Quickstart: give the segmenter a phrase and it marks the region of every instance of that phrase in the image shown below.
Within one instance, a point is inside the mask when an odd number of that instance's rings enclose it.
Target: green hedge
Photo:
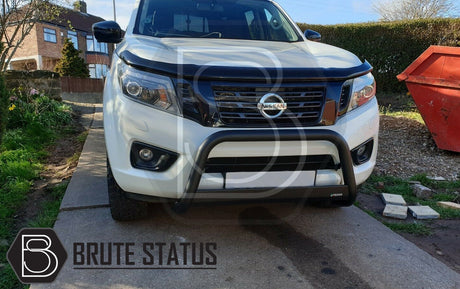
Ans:
[[[373,67],[379,91],[392,92],[401,92],[406,91],[405,83],[399,83],[395,76],[403,71],[424,51],[431,45],[460,46],[460,19],[430,19],[428,20],[419,20],[391,22],[332,25],[325,26],[319,25],[298,24],[303,31],[308,28],[316,31],[322,34],[322,42],[343,48],[352,52],[361,58],[369,61]]]

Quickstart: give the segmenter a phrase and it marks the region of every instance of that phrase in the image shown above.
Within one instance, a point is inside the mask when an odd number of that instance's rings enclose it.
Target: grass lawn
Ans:
[[[404,180],[393,176],[380,176],[372,175],[365,184],[361,186],[360,193],[375,195],[383,193],[402,195],[408,205],[423,205],[429,206],[440,214],[441,219],[460,219],[460,210],[450,209],[440,207],[436,202],[443,201],[458,202],[459,195],[455,192],[460,188],[460,181],[435,181],[430,179],[425,175],[418,175],[414,176],[408,180]],[[365,211],[370,215],[383,223],[394,231],[403,232],[420,235],[430,235],[430,230],[423,222],[405,223],[394,223],[374,212]],[[414,195],[410,181],[417,181],[435,191],[432,197],[426,200],[418,198]],[[361,203],[357,203],[357,207],[361,207]]]
[[[47,148],[54,144],[57,139],[71,136],[75,132],[71,124],[72,119],[70,107],[50,99],[43,95],[20,92],[14,100],[14,107],[9,112],[7,129],[4,133],[0,147],[0,288],[22,288],[29,287],[20,283],[6,260],[6,253],[20,228],[18,228],[18,219],[18,211],[25,210],[24,206],[33,188],[34,182],[40,178],[40,174],[44,169],[44,165],[49,155]],[[27,220],[27,227],[52,227],[58,213],[61,200],[68,184],[64,182],[45,191],[46,201],[37,200],[39,213],[33,220]]]

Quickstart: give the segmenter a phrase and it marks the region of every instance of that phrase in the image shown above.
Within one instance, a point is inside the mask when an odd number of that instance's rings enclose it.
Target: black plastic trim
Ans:
[[[271,141],[320,141],[322,140],[329,141],[335,145],[338,151],[344,179],[347,194],[342,197],[341,204],[346,205],[352,205],[356,198],[357,190],[353,167],[353,163],[349,147],[343,137],[334,131],[323,129],[296,129],[288,130],[242,130],[220,131],[208,137],[201,145],[198,150],[195,160],[195,166],[190,175],[183,197],[174,204],[174,210],[178,212],[184,212],[189,208],[194,199],[209,155],[213,148],[217,145],[224,142]],[[309,190],[322,190],[334,193],[340,187],[332,186],[330,187],[309,187],[303,188],[307,194]]]
[[[211,158],[207,160],[205,168],[205,173],[217,173],[240,172],[280,171],[314,171],[324,169],[338,170],[340,166],[335,164],[331,155],[315,155],[311,156],[289,156],[255,157],[235,157],[215,158]]]
[[[251,202],[264,202],[268,200],[276,200],[297,201],[301,199],[330,200],[340,202],[349,194],[349,187],[344,185],[338,185],[340,186],[317,187],[289,187],[281,189],[275,194],[263,198],[259,197],[267,192],[267,188],[249,189],[234,189],[212,190],[205,190],[199,191],[199,195],[205,195],[208,197],[204,198],[196,197],[193,201],[198,203],[211,202],[222,202],[226,203],[234,201],[242,201],[246,203]],[[154,196],[125,192],[128,198],[140,201],[154,203],[171,203],[175,199],[162,198]],[[342,197],[327,198],[325,196],[333,194],[338,195],[343,194]],[[245,193],[245,198],[243,199],[237,196],[237,194]],[[232,197],[233,193],[236,197]]]
[[[345,197],[349,195],[349,188],[345,185],[340,185],[338,186],[316,187],[289,187],[277,189],[276,193],[269,196],[264,196],[263,199],[274,200],[295,200],[312,198],[313,199],[331,199],[324,196],[335,194],[333,195],[343,195],[340,197],[334,197],[333,200],[339,201],[343,201]],[[237,197],[232,198],[231,194],[239,194],[244,193],[245,196],[243,200],[254,200],[261,199],[260,195],[266,195],[266,192],[271,188],[259,188],[255,189],[234,189],[212,190],[205,190],[199,191],[199,196],[193,199],[200,202],[211,200],[211,201],[222,200],[228,201],[237,200],[242,200],[241,198]],[[207,197],[205,198],[200,198],[201,194]],[[219,198],[220,193],[223,197]],[[214,195],[214,198],[208,196]]]
[[[208,66],[202,66],[191,64],[182,65],[149,60],[139,57],[124,49],[118,56],[127,64],[140,70],[169,76],[179,78],[198,80],[219,80],[243,82],[275,82],[273,83],[286,82],[342,81],[361,76],[373,71],[372,67],[366,60],[359,66],[348,68],[265,68],[263,69],[251,67],[230,67]]]
[[[134,142],[131,147],[130,156],[131,165],[135,168],[145,170],[157,172],[163,172],[167,170],[175,163],[179,156],[177,153],[167,150],[150,145],[139,142]],[[138,156],[138,152],[143,148],[147,148],[151,150],[154,154],[154,159],[149,162],[142,161]],[[162,160],[161,159],[162,156],[166,156],[166,158]]]

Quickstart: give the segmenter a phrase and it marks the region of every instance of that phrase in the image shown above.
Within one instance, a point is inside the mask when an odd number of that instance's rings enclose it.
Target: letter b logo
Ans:
[[[62,267],[67,257],[67,254],[56,234],[52,229],[22,229],[16,238],[7,254],[8,260],[13,268],[18,278],[21,282],[26,284],[35,283],[48,283],[54,281],[59,271]]]

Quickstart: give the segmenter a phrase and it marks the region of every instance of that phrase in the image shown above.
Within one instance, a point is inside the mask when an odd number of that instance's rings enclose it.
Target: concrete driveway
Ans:
[[[120,223],[112,220],[108,206],[105,160],[105,147],[100,113],[94,121],[77,169],[67,190],[55,228],[68,253],[67,261],[54,283],[31,286],[36,288],[418,288],[460,288],[460,275],[355,207],[335,209],[320,209],[292,204],[201,204],[182,215],[175,215],[160,209],[154,210],[149,218],[141,221]],[[143,264],[146,259],[145,244],[153,246],[165,243],[164,261],[160,266],[160,255],[152,254],[151,263]],[[112,248],[113,258],[109,265],[101,266],[100,253],[117,242],[120,253]],[[190,257],[200,259],[198,247],[210,245],[214,256],[204,249],[204,255],[210,262],[191,261]],[[181,246],[189,243],[188,254],[177,248],[178,256],[171,256],[171,246]],[[131,246],[131,255],[124,254],[126,246]],[[195,244],[196,253],[189,252]],[[122,256],[117,260],[117,254]]]

